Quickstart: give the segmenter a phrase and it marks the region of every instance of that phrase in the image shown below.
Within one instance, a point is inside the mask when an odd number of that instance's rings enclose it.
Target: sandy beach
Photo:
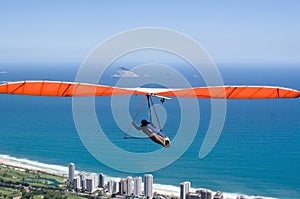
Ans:
[[[180,197],[180,190],[179,186],[177,192],[174,187],[175,186],[170,186],[169,190],[168,187],[170,185],[163,185],[157,184],[153,184],[153,191],[163,195],[169,196]]]
[[[0,165],[4,165],[10,167],[17,168],[23,170],[38,171],[50,174],[59,176],[63,176],[63,175],[49,169],[37,167],[37,166],[30,165],[20,162],[8,160],[1,158],[0,159]]]

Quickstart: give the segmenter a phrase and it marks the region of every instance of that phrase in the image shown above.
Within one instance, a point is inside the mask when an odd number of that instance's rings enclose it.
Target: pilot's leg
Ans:
[[[165,147],[165,143],[162,137],[158,136],[157,134],[153,134],[150,138],[151,140]]]

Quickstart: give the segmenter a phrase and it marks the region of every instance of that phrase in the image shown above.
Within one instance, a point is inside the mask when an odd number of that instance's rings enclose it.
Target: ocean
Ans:
[[[228,193],[241,193],[249,195],[260,195],[284,199],[299,198],[300,164],[300,103],[299,99],[231,100],[227,100],[227,109],[225,123],[220,138],[211,152],[203,159],[199,159],[198,154],[209,124],[211,115],[210,100],[206,99],[199,99],[200,117],[199,127],[195,139],[179,159],[164,168],[152,172],[156,184],[179,186],[180,182],[189,180],[193,188],[208,188],[215,191],[219,190]],[[98,161],[84,146],[80,139],[75,126],[72,113],[72,98],[10,95],[0,95],[0,136],[0,154],[19,159],[34,161],[48,165],[66,166],[71,162],[76,163],[76,170],[101,173],[114,177],[121,177],[141,175],[145,173],[131,173],[115,170]],[[281,86],[300,90],[299,76],[300,72],[300,66],[295,64],[229,64],[218,64],[225,85],[260,85]],[[0,81],[37,80],[43,80],[74,81],[79,64],[35,66],[18,64],[14,65],[1,66],[0,70],[8,71],[0,75]],[[110,105],[111,97],[97,97],[96,102],[96,110],[98,119],[110,140],[117,146],[133,152],[141,153],[159,150],[159,146],[146,139],[123,139],[124,132],[115,124]],[[161,105],[165,108],[166,122],[164,128],[172,140],[175,136],[180,122],[180,113],[178,101],[174,99]],[[119,67],[129,67],[134,64],[124,64],[117,63],[107,70],[100,84],[114,85],[119,79],[109,76]],[[193,69],[180,71],[190,82],[192,86],[205,86],[203,81]],[[133,117],[143,97],[132,96],[130,113]],[[114,151],[98,151],[104,156],[114,156]],[[136,123],[143,117],[147,117],[146,106],[138,117]],[[158,157],[152,161],[155,165],[163,157]],[[118,164],[132,164],[132,159]],[[175,62],[175,67],[180,68]],[[191,122],[194,118],[188,118]],[[161,103],[155,99],[157,103]]]

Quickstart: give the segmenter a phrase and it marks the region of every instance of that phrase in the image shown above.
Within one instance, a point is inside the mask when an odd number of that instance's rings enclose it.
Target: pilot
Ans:
[[[156,143],[157,143],[165,147],[169,147],[170,145],[170,141],[168,137],[159,129],[151,122],[146,121],[148,120],[143,119],[142,121],[141,119],[141,126],[137,126],[134,121],[132,121],[132,125],[138,130],[142,130],[150,139]]]

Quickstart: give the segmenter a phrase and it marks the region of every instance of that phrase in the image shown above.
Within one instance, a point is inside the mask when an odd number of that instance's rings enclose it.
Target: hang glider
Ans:
[[[283,87],[263,86],[218,86],[202,87],[178,89],[160,88],[121,88],[110,86],[83,83],[58,81],[20,81],[18,82],[11,82],[0,84],[0,94],[14,94],[23,95],[46,96],[60,96],[64,97],[81,96],[109,96],[130,95],[135,94],[156,96],[165,98],[170,97],[200,98],[244,99],[257,99],[280,98],[296,98],[300,97],[300,91]]]
[[[257,99],[280,98],[296,98],[300,97],[300,92],[296,90],[282,87],[262,86],[213,86],[207,87],[185,88],[180,89],[158,88],[122,88],[110,86],[73,82],[54,81],[21,81],[17,82],[11,82],[0,84],[0,94],[34,95],[35,96],[59,96],[63,97],[82,96],[108,96],[133,95],[146,95],[133,121],[136,119],[138,113],[143,106],[146,98],[148,99],[148,107],[150,114],[150,123],[151,121],[151,116],[150,103],[149,99],[153,96],[162,98],[161,102],[170,97],[201,98],[239,99]],[[167,136],[163,137],[158,134],[155,136],[151,136],[152,141],[160,144],[165,147],[169,147],[171,143]],[[161,127],[155,109],[154,110],[159,126],[161,131]],[[128,138],[127,131],[123,138]],[[153,138],[157,136],[157,140]]]

